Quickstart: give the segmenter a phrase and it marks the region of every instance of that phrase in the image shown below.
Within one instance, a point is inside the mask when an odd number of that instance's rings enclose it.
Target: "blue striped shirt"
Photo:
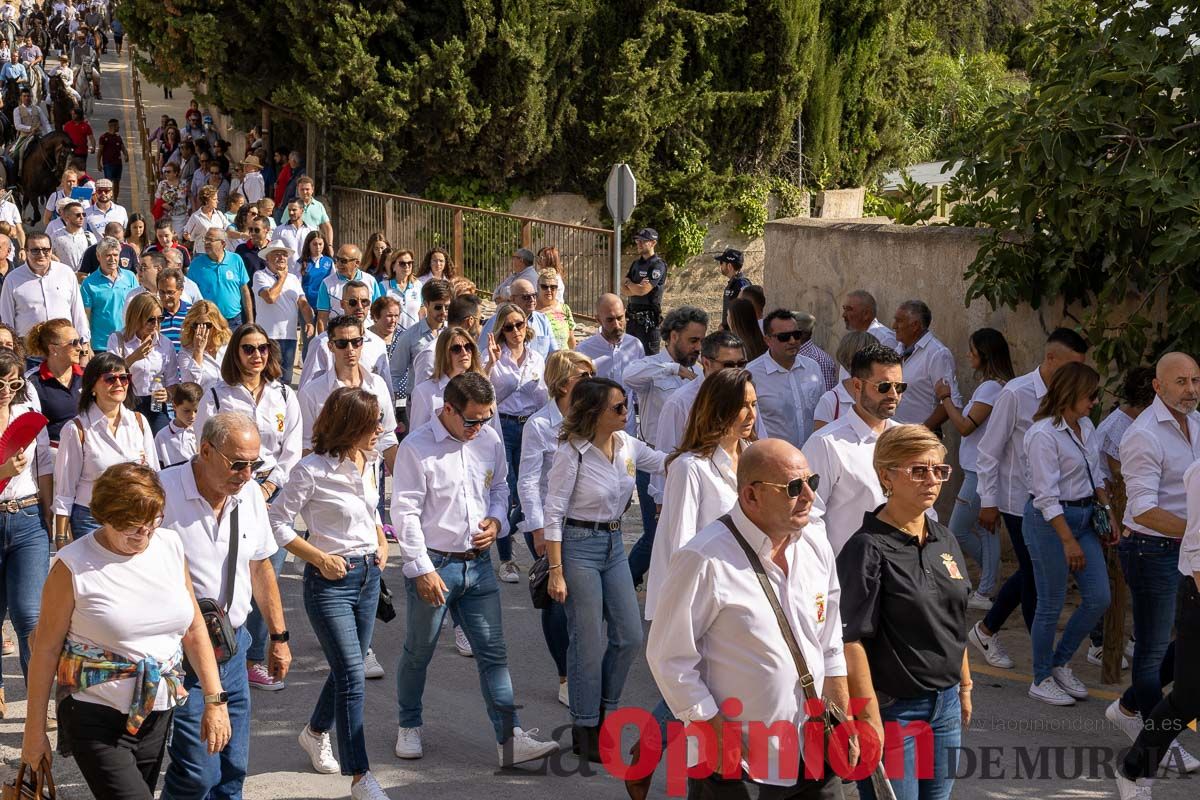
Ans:
[[[191,304],[181,300],[178,310],[171,316],[163,309],[163,318],[160,324],[160,332],[171,341],[177,354],[180,349],[180,339],[184,319],[190,308]]]

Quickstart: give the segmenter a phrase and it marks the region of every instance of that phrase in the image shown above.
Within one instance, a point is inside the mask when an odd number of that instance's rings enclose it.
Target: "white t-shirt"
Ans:
[[[275,339],[295,340],[297,336],[297,315],[299,298],[303,295],[303,289],[299,278],[294,274],[288,272],[282,290],[274,303],[269,302],[259,293],[263,290],[272,288],[276,281],[275,274],[268,269],[260,269],[254,273],[252,285],[256,314],[256,322],[266,330],[269,337]]]
[[[966,436],[962,437],[959,453],[960,464],[962,468],[973,472],[977,471],[978,453],[979,442],[982,438],[987,425],[986,419],[983,424],[978,427]],[[976,403],[993,406],[1004,385],[994,380],[987,380],[978,386],[967,405],[963,410],[964,415],[970,415],[971,409]]]

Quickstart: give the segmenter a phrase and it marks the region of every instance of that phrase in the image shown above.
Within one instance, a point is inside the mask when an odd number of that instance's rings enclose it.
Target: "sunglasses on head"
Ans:
[[[477,419],[465,417],[463,410],[451,405],[452,409],[459,415],[463,422],[465,428],[472,428],[479,427],[488,423],[493,419],[494,414],[491,414],[486,417]]]
[[[524,330],[526,323],[523,321],[516,321],[518,322],[507,323],[502,326],[501,329],[504,333],[510,333],[515,331]]]
[[[459,355],[466,353],[474,352],[476,348],[473,343],[469,343],[465,344],[454,344],[449,347],[449,350],[452,354]]]
[[[338,350],[344,350],[350,347],[357,349],[362,348],[364,341],[364,337],[361,336],[347,339],[346,338],[330,340],[330,341]]]
[[[907,390],[908,384],[902,381],[882,381],[873,385],[877,392],[884,395],[888,394],[894,389],[898,395],[903,394]]]
[[[820,483],[820,475],[813,473],[809,475],[796,478],[784,484],[776,483],[765,481],[756,481],[753,483],[779,488],[785,489],[789,497],[794,498],[800,496],[803,490],[803,486],[806,485],[815,493]]]
[[[795,331],[787,331],[769,335],[782,343],[801,340],[805,334],[801,331],[797,330]]]
[[[259,356],[266,356],[270,351],[270,344],[266,343],[257,345],[248,343],[240,343],[240,351],[247,356],[251,356],[257,353]]]
[[[231,459],[219,450],[214,449],[227,463],[231,472],[241,472],[248,469],[252,472],[257,472],[261,469],[265,462],[261,459],[249,460],[235,460]]]
[[[935,465],[915,465],[907,467],[890,467],[890,469],[906,473],[914,482],[924,482],[932,474],[935,480],[940,483],[948,481],[952,472],[952,466],[945,464],[937,464]]]
[[[110,386],[116,385],[125,386],[129,385],[130,377],[129,373],[121,373],[109,372],[101,375],[101,380],[106,384]]]

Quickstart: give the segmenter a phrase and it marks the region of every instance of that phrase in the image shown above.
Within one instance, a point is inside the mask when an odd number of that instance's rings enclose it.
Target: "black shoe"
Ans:
[[[602,763],[599,751],[599,736],[600,730],[599,726],[572,726],[572,753],[593,763]]]

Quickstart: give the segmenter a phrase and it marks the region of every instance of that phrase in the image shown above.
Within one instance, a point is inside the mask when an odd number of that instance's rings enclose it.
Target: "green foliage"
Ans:
[[[512,188],[504,192],[493,192],[482,179],[450,179],[436,176],[425,187],[424,195],[427,199],[476,208],[495,211],[508,211],[520,194],[519,190]]]
[[[953,223],[986,226],[994,230],[967,271],[968,300],[982,296],[995,306],[1030,303],[1036,307],[1053,297],[1084,306],[1079,325],[1095,345],[1096,363],[1123,371],[1169,349],[1200,350],[1200,74],[1192,35],[1200,24],[1200,5],[1194,0],[1149,0],[1135,5],[1119,0],[1055,0],[1033,26],[1020,54],[1029,66],[1030,92],[1005,100],[978,128],[979,154],[969,159],[954,183],[952,198],[965,200],[952,211]]]
[[[913,225],[925,223],[935,215],[937,208],[934,202],[934,192],[932,188],[914,181],[907,172],[902,172],[901,182],[894,196],[873,195],[870,204],[870,213],[889,217],[898,224]]]

